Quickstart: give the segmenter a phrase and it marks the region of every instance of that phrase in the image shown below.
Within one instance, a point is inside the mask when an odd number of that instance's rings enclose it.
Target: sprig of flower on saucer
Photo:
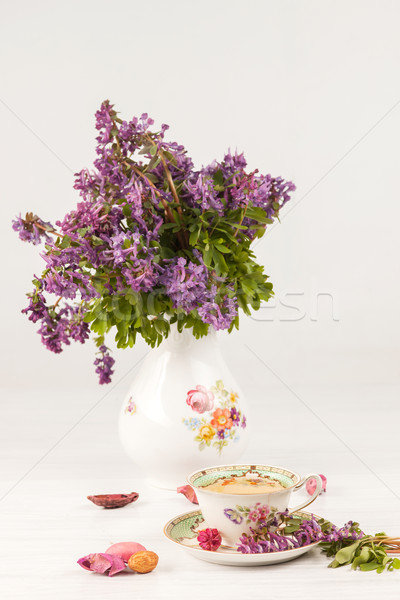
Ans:
[[[251,535],[243,535],[237,548],[239,552],[246,553],[272,552],[305,546],[311,543],[319,542],[323,552],[330,556],[334,556],[334,560],[327,566],[334,568],[350,564],[353,570],[359,569],[365,571],[375,570],[379,573],[385,570],[400,569],[400,559],[388,557],[388,553],[400,550],[400,538],[389,538],[384,532],[373,535],[366,535],[360,528],[358,522],[348,521],[341,529],[325,519],[303,519],[298,516],[289,514],[285,512],[272,512],[267,518],[257,521]]]

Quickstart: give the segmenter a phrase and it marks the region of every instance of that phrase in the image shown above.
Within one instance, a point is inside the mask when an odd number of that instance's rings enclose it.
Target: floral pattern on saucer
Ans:
[[[236,547],[221,545],[216,552],[202,549],[197,540],[198,529],[204,529],[204,520],[201,511],[197,510],[180,515],[170,520],[164,527],[164,534],[170,541],[176,544],[196,558],[209,562],[220,564],[236,566],[257,566],[280,563],[292,560],[308,552],[312,549],[317,546],[319,542],[315,542],[305,546],[284,551],[265,553],[251,554],[241,554]],[[303,511],[299,511],[294,514],[305,519],[310,518],[311,514]],[[316,514],[314,518],[321,519]]]
[[[240,438],[240,428],[246,429],[246,417],[240,410],[238,401],[239,397],[236,392],[225,389],[223,382],[219,380],[209,389],[202,385],[197,385],[195,389],[189,390],[187,394],[186,403],[201,417],[191,417],[182,419],[184,425],[190,430],[196,432],[194,439],[199,444],[199,450],[203,450],[207,447],[213,446],[220,455],[223,449],[230,441],[237,442]]]

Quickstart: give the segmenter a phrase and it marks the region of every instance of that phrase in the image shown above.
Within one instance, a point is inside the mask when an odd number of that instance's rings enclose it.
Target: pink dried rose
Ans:
[[[198,540],[200,546],[205,550],[212,551],[216,551],[220,546],[222,542],[221,536],[218,531],[218,529],[212,529],[208,528],[200,531],[197,537],[197,542]]]
[[[201,385],[197,385],[195,389],[188,392],[186,401],[189,406],[195,411],[201,414],[207,411],[211,411],[214,406],[214,394]]]
[[[145,547],[139,543],[133,542],[120,542],[112,545],[106,550],[106,554],[108,554],[119,557],[126,563],[127,563],[130,557],[137,552],[146,551]]]
[[[182,493],[188,500],[194,504],[199,504],[197,498],[196,494],[193,488],[189,485],[185,485],[177,488],[177,493]]]
[[[81,558],[76,562],[84,569],[103,574],[107,571],[109,576],[112,576],[119,572],[123,571],[125,568],[125,564],[122,558],[111,554],[103,553],[94,553]]]
[[[306,489],[309,495],[313,495],[315,491],[317,486],[316,480],[317,479],[313,478],[309,480],[308,480],[306,485]],[[327,478],[322,474],[320,474],[320,475],[322,482],[322,492],[326,492],[326,490]]]
[[[87,496],[87,500],[88,499],[98,506],[101,506],[108,509],[113,508],[119,508],[124,506],[137,500],[140,494],[134,492],[127,494],[108,494]]]

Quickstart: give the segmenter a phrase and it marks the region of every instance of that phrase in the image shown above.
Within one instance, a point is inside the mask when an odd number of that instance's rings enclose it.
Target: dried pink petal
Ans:
[[[139,543],[133,542],[119,542],[121,543],[116,543],[112,545],[106,550],[106,554],[110,554],[114,556],[120,557],[123,561],[127,563],[130,557],[137,552],[146,551],[145,547]]]
[[[124,570],[125,568],[125,562],[120,557],[110,554],[111,559],[112,563],[112,566],[109,572],[109,576],[111,576],[115,574]]]
[[[208,528],[200,531],[197,537],[197,542],[198,540],[200,546],[205,550],[212,551],[216,551],[220,546],[222,542],[221,536],[219,533],[218,529],[212,529]]]
[[[317,483],[316,485],[316,481],[313,477],[312,479],[308,480],[306,485],[306,489],[309,495],[313,495],[316,489]],[[326,489],[327,479],[323,474],[319,474],[322,480],[322,491],[326,493]]]
[[[185,485],[177,488],[177,493],[181,493],[186,496],[187,499],[191,502],[195,504],[199,504],[194,489],[189,485]]]
[[[87,498],[95,504],[102,507],[107,508],[117,508],[122,507],[128,504],[137,500],[140,494],[133,492],[129,494],[111,494],[101,495],[87,496]]]
[[[120,557],[105,553],[93,553],[81,558],[77,561],[79,565],[85,569],[102,574],[109,570],[108,576],[111,576],[125,569],[125,563]]]

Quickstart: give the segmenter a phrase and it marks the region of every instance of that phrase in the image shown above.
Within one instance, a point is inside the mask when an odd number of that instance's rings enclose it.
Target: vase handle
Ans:
[[[289,513],[291,514],[297,512],[301,510],[310,504],[318,497],[322,490],[322,481],[320,475],[311,473],[301,479],[294,487],[293,491],[296,492],[301,488],[311,479],[316,479],[316,488],[312,496],[308,499],[302,503],[293,508],[289,508]]]

